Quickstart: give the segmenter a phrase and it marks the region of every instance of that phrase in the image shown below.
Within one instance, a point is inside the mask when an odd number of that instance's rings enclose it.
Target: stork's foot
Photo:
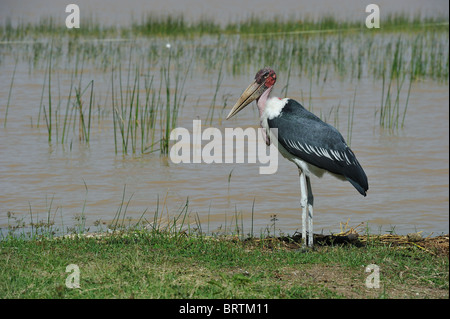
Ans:
[[[309,249],[313,249],[314,247],[314,243],[315,243],[314,239],[315,235],[312,233],[307,232],[305,236],[304,237],[302,233],[302,247],[309,248]]]

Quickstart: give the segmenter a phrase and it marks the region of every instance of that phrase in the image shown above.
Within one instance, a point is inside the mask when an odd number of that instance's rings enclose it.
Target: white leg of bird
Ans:
[[[299,169],[300,179],[301,200],[302,214],[302,232],[303,246],[307,246],[307,239],[306,235],[307,233],[306,229],[307,225],[307,220],[308,200],[307,195],[306,176],[301,169],[300,171]]]
[[[308,196],[307,194],[307,204],[308,224],[308,246],[312,248],[314,243],[313,238],[313,203],[314,199],[312,191],[312,189],[310,181],[310,177],[307,176],[306,179]]]

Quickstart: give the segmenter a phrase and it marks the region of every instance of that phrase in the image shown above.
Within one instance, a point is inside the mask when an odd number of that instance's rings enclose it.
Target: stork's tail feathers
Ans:
[[[352,172],[352,176],[345,176],[348,181],[356,188],[361,195],[366,196],[367,194],[367,190],[369,189],[368,184],[368,180],[366,175],[363,169],[362,168],[358,162],[358,168],[360,169],[354,170]]]
[[[360,185],[360,184],[349,178],[346,179],[358,190],[358,191],[361,195],[365,196],[368,194],[366,193],[368,189],[367,183],[365,187]]]

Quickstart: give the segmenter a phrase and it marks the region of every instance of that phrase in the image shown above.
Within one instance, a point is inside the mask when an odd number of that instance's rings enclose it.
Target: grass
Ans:
[[[327,244],[320,245],[320,236],[316,238],[315,250],[302,251],[298,235],[275,237],[277,216],[272,214],[268,230],[259,236],[250,235],[244,236],[239,214],[235,212],[227,232],[205,234],[196,215],[196,225],[190,225],[189,199],[173,219],[164,220],[164,208],[157,208],[151,222],[144,219],[145,211],[137,222],[126,221],[126,212],[133,195],[127,196],[125,185],[122,200],[112,221],[105,230],[89,234],[83,214],[77,218],[79,225],[62,233],[56,234],[55,221],[59,208],[52,208],[53,199],[49,200],[47,215],[40,219],[33,213],[30,206],[31,234],[24,220],[9,214],[10,226],[0,239],[0,298],[111,298],[206,299],[241,298],[272,299],[325,298],[329,299],[354,298],[448,298],[448,236],[412,240],[408,236],[366,234],[348,244],[338,244],[340,239],[354,233],[355,229],[348,229],[348,221],[338,236],[344,237],[328,236]],[[367,273],[365,269],[370,264],[376,264],[380,270],[380,288],[366,288]],[[80,273],[80,288],[66,287],[66,267],[73,264],[79,267]]]
[[[253,235],[253,221],[250,234],[244,236],[242,214],[236,211],[229,226],[222,232],[203,233],[198,215],[194,216],[195,224],[190,223],[189,198],[174,217],[165,216],[165,198],[161,208],[158,202],[153,218],[146,220],[147,209],[137,221],[131,221],[126,217],[128,206],[134,195],[127,195],[124,185],[122,200],[112,221],[107,225],[99,221],[99,231],[91,233],[86,225],[85,202],[77,219],[78,225],[60,230],[56,224],[57,214],[62,212],[60,207],[53,208],[53,197],[47,201],[48,210],[43,217],[33,213],[30,205],[30,223],[8,212],[9,228],[0,233],[0,297],[9,299],[22,298],[165,298],[207,299],[240,298],[272,299],[325,298],[448,298],[448,235],[432,238],[423,238],[393,235],[375,235],[368,232],[347,244],[341,240],[355,234],[356,228],[348,228],[348,222],[341,226],[341,234],[325,236],[316,235],[316,249],[302,251],[299,235],[275,237],[277,216],[272,214],[268,228],[258,236]],[[66,267],[73,264],[79,267],[80,273],[80,288],[66,287]],[[380,270],[380,288],[366,288],[367,275],[366,266],[376,264]],[[88,189],[85,184],[87,198]]]
[[[0,241],[0,294],[2,298],[201,298],[364,298],[448,298],[448,256],[435,256],[414,247],[406,248],[378,245],[373,241],[365,247],[345,246],[324,246],[312,251],[304,252],[289,249],[280,241],[273,238],[262,239],[240,240],[236,237],[226,237],[220,238],[189,235],[181,231],[170,232],[157,230],[130,230],[102,236],[73,236],[29,240],[10,238]],[[375,263],[380,269],[380,289],[368,289],[365,285],[367,274],[364,267]],[[65,281],[68,275],[65,270],[69,264],[76,264],[80,270],[80,289],[66,288]]]

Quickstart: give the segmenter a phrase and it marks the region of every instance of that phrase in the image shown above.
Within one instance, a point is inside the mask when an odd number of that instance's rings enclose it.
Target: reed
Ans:
[[[354,111],[356,99],[356,87],[354,92],[353,99],[353,100],[351,104],[348,109],[347,128],[347,138],[346,140],[348,145],[351,146],[352,135],[353,129],[354,115]]]
[[[40,25],[18,23],[15,27],[8,20],[0,29],[2,56],[14,56],[14,70],[11,75],[3,127],[6,127],[18,71],[23,67],[21,60],[28,62],[28,72],[44,71],[36,128],[40,128],[40,121],[45,120],[48,143],[72,144],[77,135],[79,141],[89,144],[95,117],[94,108],[98,107],[98,122],[100,126],[100,114],[111,114],[113,126],[111,134],[116,154],[143,154],[157,151],[164,156],[168,154],[170,131],[177,126],[179,115],[186,101],[185,85],[188,76],[216,72],[217,76],[212,87],[212,97],[206,120],[209,124],[221,120],[222,114],[216,110],[224,78],[247,74],[264,65],[273,66],[286,80],[281,93],[286,97],[292,90],[291,80],[296,77],[306,77],[309,81],[309,98],[304,103],[313,111],[312,84],[324,85],[329,78],[338,77],[340,81],[359,81],[369,78],[382,83],[380,104],[375,111],[375,117],[378,125],[393,132],[406,124],[409,99],[415,81],[430,80],[448,84],[449,63],[448,18],[422,19],[397,15],[386,18],[381,30],[368,31],[355,22],[341,22],[329,17],[318,20],[301,19],[297,17],[286,19],[276,18],[270,21],[253,16],[239,22],[218,26],[207,19],[188,23],[182,16],[156,17],[144,16],[142,20],[120,28],[103,27],[92,21],[86,21],[83,28],[72,33],[62,30],[55,20],[43,19]],[[111,97],[101,106],[95,99],[104,92],[99,92],[98,80],[85,74],[91,68],[104,73],[111,72],[109,89]],[[347,134],[351,138],[351,123],[353,119],[353,107],[349,107]],[[61,88],[61,82],[67,70],[70,75],[70,85]],[[12,42],[22,40],[21,49],[16,49]],[[62,99],[64,89],[68,91],[66,100]],[[0,58],[0,69],[7,59]],[[132,40],[120,37],[130,36],[134,31]],[[165,47],[168,40],[171,44],[170,48]],[[146,36],[153,36],[150,42]]]
[[[52,61],[53,47],[53,43],[51,46],[50,53],[48,61],[48,112],[46,112],[45,105],[43,109],[47,127],[48,135],[48,142],[51,143],[52,137],[52,106],[51,87]],[[45,82],[44,80],[44,84],[45,86]]]
[[[176,127],[179,113],[181,107],[184,103],[186,99],[186,95],[184,94],[184,90],[186,79],[192,64],[192,58],[188,63],[184,73],[181,71],[184,64],[180,59],[178,54],[173,54],[170,48],[167,63],[167,65],[162,65],[160,72],[162,81],[160,87],[160,93],[162,88],[163,81],[165,85],[164,91],[165,95],[165,104],[160,109],[160,125],[161,129],[160,150],[161,154],[166,155],[169,153],[170,132]],[[175,58],[175,66],[174,85],[172,85],[171,78],[172,74],[171,63],[173,58]],[[173,95],[171,92],[173,89]]]
[[[108,226],[108,228],[112,230],[114,232],[116,231],[125,229],[126,226],[124,222],[127,210],[130,202],[134,194],[131,195],[125,205],[126,183],[123,188],[122,198],[119,206],[112,221]],[[122,216],[122,220],[120,222],[120,220]]]
[[[117,136],[120,135],[120,138],[123,154],[128,154],[131,145],[131,151],[134,155],[137,151],[137,135],[139,126],[143,127],[148,122],[140,117],[144,116],[140,108],[140,83],[139,66],[131,67],[131,58],[130,56],[130,63],[128,71],[126,87],[123,89],[122,78],[122,68],[119,64],[119,92],[120,96],[115,96],[114,75],[115,71],[113,68],[111,82],[113,116],[114,134],[115,149],[117,154],[118,144]],[[132,84],[130,84],[131,69],[134,69],[134,79]],[[119,106],[116,105],[116,101],[119,101]],[[141,146],[145,143],[143,140]],[[123,93],[125,90],[125,98]]]
[[[69,110],[72,95],[73,87],[74,76],[72,73],[70,88],[67,101],[65,113],[61,139],[61,144],[64,144],[65,141],[68,133],[70,123],[69,120],[70,108]]]
[[[392,131],[403,127],[406,116],[406,113],[413,80],[414,70],[414,63],[409,62],[409,72],[406,74],[404,64],[406,64],[403,53],[404,45],[399,37],[395,44],[395,48],[393,54],[393,59],[390,67],[384,67],[382,75],[382,96],[380,109],[375,112],[379,114],[379,125]],[[409,84],[407,92],[406,101],[402,111],[401,109],[400,97],[402,94],[402,89],[408,74],[409,76]]]
[[[89,143],[90,138],[91,122],[93,101],[94,83],[92,79],[82,92],[80,88],[75,88],[76,102],[76,108],[79,113],[79,140],[84,142]],[[84,114],[82,97],[85,92],[88,88],[90,86],[90,92],[88,110],[87,118],[86,119]]]
[[[223,75],[224,77],[223,70],[224,64],[226,57],[226,52],[222,54],[222,58],[220,60],[220,65],[216,83],[215,88],[214,94],[212,99],[211,104],[206,117],[206,122],[212,125],[212,124],[214,117],[214,111],[215,111],[217,95],[223,80]]]
[[[10,104],[12,88],[13,88],[14,81],[17,67],[18,61],[18,60],[16,57],[15,60],[14,68],[10,85],[9,89],[8,96],[5,113],[4,121],[3,125],[5,129],[6,128],[7,122],[8,113]]]
[[[142,70],[146,65],[142,62],[131,63],[131,50],[130,54],[125,84],[123,80],[121,63],[112,66],[111,73],[111,91],[113,116],[114,138],[115,152],[118,153],[120,146],[122,154],[140,154],[156,151],[155,145],[159,143],[159,150],[162,155],[168,154],[171,130],[177,126],[178,114],[185,102],[184,86],[191,63],[186,66],[186,71],[182,67],[182,62],[170,52],[166,64],[160,65],[159,76],[159,83],[155,83],[155,76],[150,73],[142,75]],[[158,140],[156,132],[161,132]],[[174,71],[171,63],[175,63]],[[144,82],[143,89],[141,82]]]
[[[203,17],[195,21],[188,22],[182,14],[173,15],[157,16],[150,14],[143,14],[140,19],[133,19],[128,26],[121,27],[101,25],[93,16],[82,18],[81,23],[83,27],[79,29],[67,29],[63,21],[58,21],[51,17],[43,17],[38,23],[34,24],[19,22],[13,26],[11,20],[6,19],[4,24],[0,26],[0,37],[1,41],[23,40],[39,36],[49,37],[55,35],[69,37],[73,39],[84,38],[113,38],[137,36],[159,36],[190,37],[208,35],[233,35],[237,34],[249,36],[258,36],[284,34],[296,34],[303,33],[308,34],[336,32],[354,32],[366,29],[363,23],[358,19],[353,20],[349,19],[344,21],[331,16],[326,16],[316,19],[292,15],[288,18],[277,16],[270,19],[260,16],[252,15],[238,22],[231,22],[222,26],[211,18]],[[383,18],[381,32],[417,32],[426,29],[443,30],[448,29],[448,20],[447,16],[423,18],[418,15],[412,17],[401,13],[388,15]]]

